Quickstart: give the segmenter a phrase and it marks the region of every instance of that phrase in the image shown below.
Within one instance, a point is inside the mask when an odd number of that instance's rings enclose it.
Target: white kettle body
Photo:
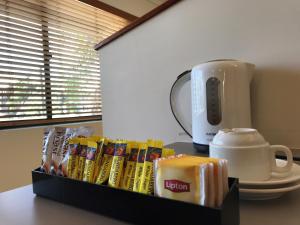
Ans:
[[[250,85],[255,66],[252,64],[243,62],[236,60],[213,60],[194,66],[191,71],[187,71],[179,76],[172,87],[170,95],[170,101],[172,112],[176,119],[185,131],[193,138],[193,142],[196,148],[201,151],[208,151],[208,145],[218,131],[223,128],[236,128],[251,127]],[[188,115],[181,115],[177,108],[177,99],[178,91],[188,80],[191,80],[192,124],[192,136],[189,128],[185,125],[188,120]]]

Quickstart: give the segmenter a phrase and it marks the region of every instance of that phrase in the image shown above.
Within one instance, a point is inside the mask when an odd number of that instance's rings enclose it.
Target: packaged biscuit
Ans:
[[[139,145],[139,149],[137,159],[135,174],[134,179],[133,191],[138,192],[139,192],[141,184],[141,182],[143,171],[144,164],[147,151],[148,146],[147,145],[146,143],[140,143]]]
[[[79,145],[80,140],[77,138],[73,138],[69,140],[69,146],[67,156],[68,154],[67,169],[65,175],[66,176],[75,179],[77,179],[78,169],[79,159],[80,143]]]
[[[226,188],[223,187],[229,184],[224,179],[228,180],[227,173],[222,172],[226,167],[222,168],[227,162],[226,160],[191,156],[183,156],[179,157],[173,157],[158,159],[154,161],[155,187],[155,195],[159,196],[203,205],[211,207],[216,207],[220,206],[226,193]]]
[[[114,154],[110,172],[109,180],[108,181],[108,185],[112,187],[119,187],[120,185],[121,177],[123,173],[124,164],[127,156],[126,153],[127,146],[127,142],[125,141],[116,141]]]
[[[133,142],[131,143],[130,144],[130,151],[126,165],[121,187],[124,189],[129,190],[133,190],[135,175],[137,161],[139,150],[139,146],[137,142]]]
[[[154,192],[153,181],[153,160],[158,159],[156,158],[164,157],[164,154],[167,154],[168,150],[163,153],[163,142],[161,141],[156,141],[150,140],[152,141],[148,141],[148,147],[143,168],[141,183],[140,187],[139,192],[147,194],[150,194]]]
[[[61,160],[60,159],[57,175],[62,176],[66,176],[67,172],[67,168],[68,156],[66,157],[67,153],[68,155],[69,144],[69,140],[74,137],[74,134],[76,129],[72,128],[67,128],[64,137],[64,141],[61,149],[62,153]]]
[[[57,173],[58,175],[59,167],[59,166],[63,158],[63,147],[64,139],[66,131],[66,128],[62,127],[55,127],[55,130],[53,138],[52,151],[52,158],[51,173],[56,175]]]
[[[62,153],[62,157],[59,167],[60,167],[59,170],[61,170],[61,165],[62,161],[67,153],[68,151],[69,139],[74,137],[74,136],[76,129],[72,128],[67,128],[64,136],[64,140],[61,148]]]
[[[59,166],[59,174],[57,175],[66,176],[67,176],[67,167],[69,155],[69,152],[65,150],[67,150],[68,149],[69,139],[77,137],[78,138],[85,138],[90,136],[94,132],[92,128],[88,127],[81,127],[77,128],[67,128],[65,135],[65,139],[62,148],[63,154],[63,158]]]
[[[52,158],[52,144],[54,132],[54,128],[48,128],[44,129],[43,145],[42,150],[42,157],[41,170],[48,174],[50,173]]]
[[[97,178],[98,177],[101,163],[101,161],[103,157],[104,150],[107,145],[107,139],[100,137],[92,137],[92,139],[94,139],[96,141],[97,145],[96,155],[95,164],[93,179],[93,183],[95,183]]]
[[[78,170],[77,169],[78,173],[77,178],[78,180],[82,180],[83,179],[83,175],[84,171],[86,158],[87,154],[88,143],[88,139],[86,138],[80,138],[80,146],[79,154]]]
[[[62,147],[63,156],[64,155],[67,153],[68,149],[69,139],[73,137],[74,137],[74,136],[76,129],[74,128],[66,128],[66,133],[65,131],[64,139]]]
[[[115,149],[115,142],[111,140],[109,140],[106,148],[104,149],[103,158],[102,158],[100,167],[99,174],[96,180],[96,184],[103,184],[108,181],[110,174],[111,167]]]
[[[83,177],[83,181],[84,181],[88,182],[93,183],[94,179],[94,172],[96,156],[97,147],[97,143],[93,141],[88,140],[87,143],[87,151],[85,163]]]

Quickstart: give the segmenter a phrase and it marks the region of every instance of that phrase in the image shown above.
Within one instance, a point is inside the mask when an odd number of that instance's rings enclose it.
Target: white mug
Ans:
[[[291,150],[285,146],[279,145],[271,145],[265,141],[261,134],[257,130],[249,128],[235,128],[231,129],[223,129],[218,132],[209,146],[210,157],[228,159],[228,172],[230,177],[237,177],[244,181],[261,181],[270,179],[271,175],[284,176],[290,172],[293,164],[293,159]],[[287,162],[285,166],[277,166],[275,157],[276,152],[283,152],[287,158]]]

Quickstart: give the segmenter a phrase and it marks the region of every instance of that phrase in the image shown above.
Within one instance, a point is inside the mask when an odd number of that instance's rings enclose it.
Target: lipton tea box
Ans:
[[[193,203],[212,207],[219,206],[222,202],[224,194],[224,187],[227,183],[224,184],[223,173],[223,160],[182,155],[177,157],[170,157],[166,159],[158,159],[154,161],[155,187],[155,193],[157,196],[169,198]]]

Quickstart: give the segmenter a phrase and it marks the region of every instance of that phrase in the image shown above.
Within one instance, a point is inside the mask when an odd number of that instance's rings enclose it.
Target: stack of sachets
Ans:
[[[42,163],[41,168],[44,172],[71,178],[101,185],[104,184],[113,187],[148,194],[154,194],[153,165],[153,160],[163,157],[168,157],[176,154],[173,149],[163,148],[163,142],[159,140],[154,140],[150,139],[145,142],[130,141],[124,140],[114,140],[97,136],[91,136],[92,130],[88,128],[71,129],[71,128],[56,127],[45,129],[43,150]]]
[[[228,184],[227,161],[223,159],[219,159],[184,155],[179,155],[171,157],[156,159],[154,163],[155,195],[172,199],[179,200],[211,207],[219,207],[222,203],[224,198],[228,191]]]
[[[43,143],[42,158],[42,162],[41,169],[48,174],[65,175],[66,171],[66,163],[64,163],[64,158],[68,152],[69,142],[70,138],[77,137],[86,137],[91,136],[93,132],[94,132],[92,128],[86,127],[73,128],[57,127],[47,128],[44,131]]]
[[[91,183],[102,184],[106,184],[111,187],[119,188],[149,194],[154,194],[153,167],[153,160],[162,157],[167,157],[175,154],[174,150],[172,149],[163,148],[163,142],[156,140],[149,140],[146,142],[141,142],[121,140],[113,140],[101,137],[93,136],[92,137],[82,138],[72,138],[69,142],[69,150],[65,158],[67,161],[67,171],[66,176],[74,179],[86,181]]]

